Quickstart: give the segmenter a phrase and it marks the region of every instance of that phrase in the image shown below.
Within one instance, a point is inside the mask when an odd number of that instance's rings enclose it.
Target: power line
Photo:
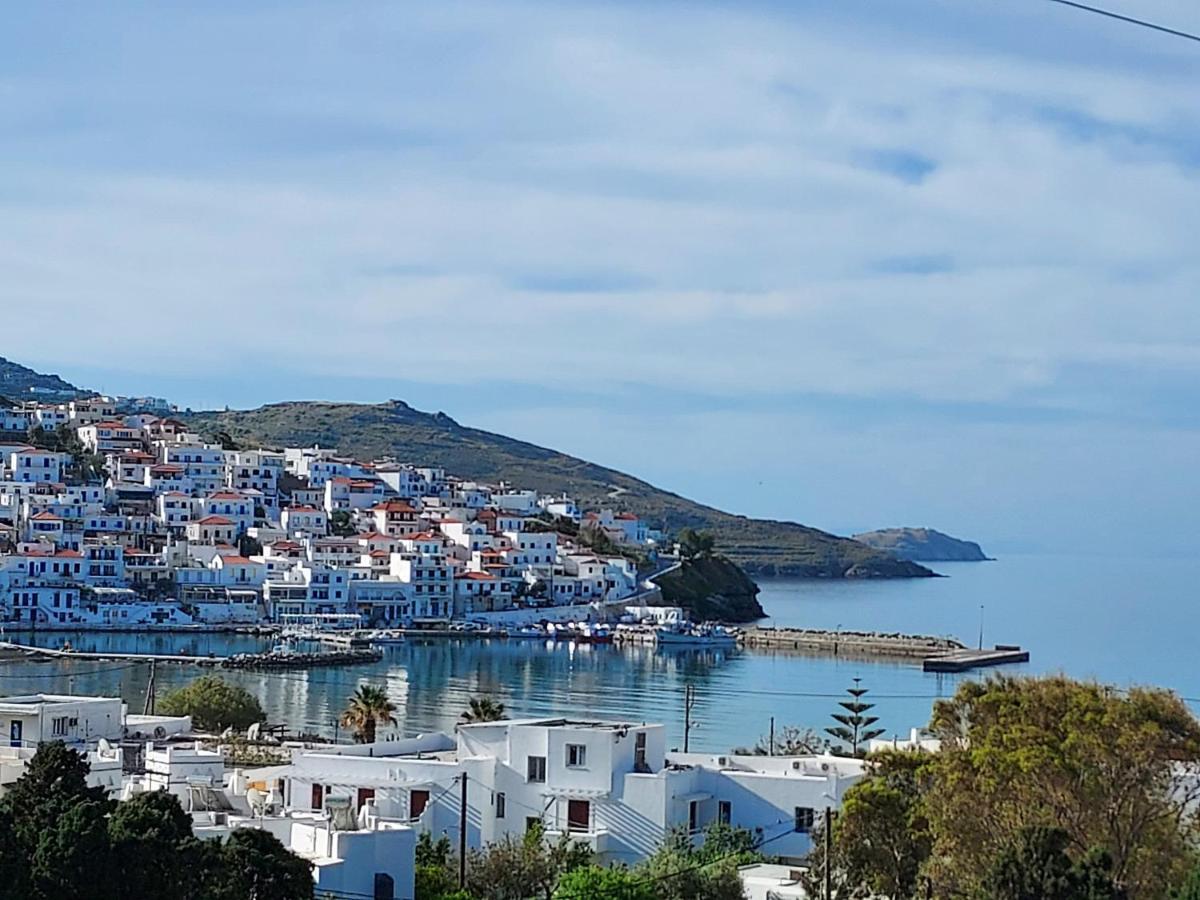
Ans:
[[[1071,0],[1047,0],[1050,2],[1107,17],[1116,20],[1200,43],[1200,35],[1172,28],[1085,4]]]

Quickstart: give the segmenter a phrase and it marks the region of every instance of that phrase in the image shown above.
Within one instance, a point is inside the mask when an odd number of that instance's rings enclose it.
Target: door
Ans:
[[[582,800],[568,800],[568,806],[567,817],[568,831],[577,833],[590,831],[590,802]]]
[[[311,807],[314,811],[323,809],[324,791],[323,785],[319,784],[313,784],[311,792]]]
[[[21,747],[23,743],[23,722],[20,720],[12,720],[10,727],[10,747]]]
[[[357,791],[356,808],[361,809],[369,800],[373,800],[375,796],[375,790],[371,788],[359,788]]]
[[[416,820],[423,814],[427,807],[430,799],[430,794],[428,790],[414,790],[410,792],[410,820]]]

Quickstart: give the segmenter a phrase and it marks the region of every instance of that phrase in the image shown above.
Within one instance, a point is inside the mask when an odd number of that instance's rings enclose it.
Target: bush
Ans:
[[[264,721],[266,717],[257,698],[244,689],[231,684],[214,675],[207,675],[171,692],[158,703],[158,711],[166,715],[191,716],[194,727],[203,730],[218,732],[231,727],[237,730],[244,730],[252,724]]]

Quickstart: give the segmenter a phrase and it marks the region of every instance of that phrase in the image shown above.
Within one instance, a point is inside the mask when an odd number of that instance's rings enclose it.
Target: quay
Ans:
[[[816,629],[753,627],[742,632],[740,642],[743,647],[750,649],[794,651],[835,655],[883,657],[905,659],[921,659],[955,653],[966,649],[962,643],[950,638],[894,633],[839,631]]]
[[[964,649],[938,656],[926,658],[923,662],[923,671],[941,673],[957,673],[979,668],[1010,664],[1028,663],[1030,656],[1029,651],[1010,645],[998,645],[992,649]]]
[[[0,644],[0,654],[7,656],[14,655],[61,659],[100,661],[115,661],[154,662],[206,665],[222,665],[229,658],[215,655],[160,654],[117,651],[78,651],[70,649],[57,649],[5,642]]]

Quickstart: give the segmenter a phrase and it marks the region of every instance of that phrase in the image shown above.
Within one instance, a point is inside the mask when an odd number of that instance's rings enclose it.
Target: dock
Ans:
[[[115,651],[80,651],[69,649],[57,649],[5,642],[0,644],[0,654],[7,656],[11,654],[28,657],[35,657],[92,661],[115,661],[154,662],[206,665],[222,665],[228,657],[210,655],[162,654]]]
[[[896,633],[841,631],[837,630],[757,627],[745,630],[740,636],[739,644],[748,649],[783,651],[839,656],[892,658],[914,660],[947,655],[966,649],[962,643],[950,638]]]
[[[981,668],[1003,665],[1024,663],[1030,660],[1030,652],[1017,646],[1007,645],[998,645],[991,649],[965,649],[927,658],[923,661],[923,671],[939,673],[959,673]]]

